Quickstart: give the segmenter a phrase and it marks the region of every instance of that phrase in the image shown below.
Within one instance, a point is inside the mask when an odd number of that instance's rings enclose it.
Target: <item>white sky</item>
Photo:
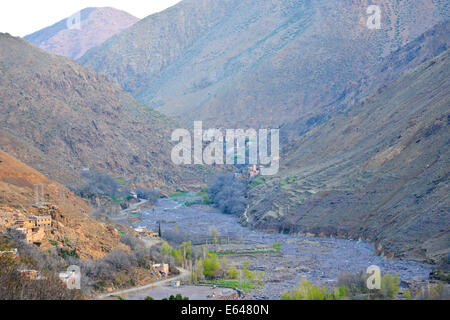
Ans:
[[[143,18],[149,15],[163,10],[179,2],[181,0],[1,0],[0,9],[0,32],[9,33],[14,36],[24,36],[44,28],[73,15],[75,13],[87,7],[111,7],[125,11],[139,18]]]

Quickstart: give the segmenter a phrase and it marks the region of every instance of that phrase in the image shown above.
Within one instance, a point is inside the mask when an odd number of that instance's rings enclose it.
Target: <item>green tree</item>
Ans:
[[[186,241],[188,242],[184,242],[180,245],[180,249],[183,255],[186,259],[192,259],[192,241]]]
[[[209,252],[206,259],[204,259],[203,266],[204,268],[203,273],[206,277],[210,279],[214,279],[219,275],[220,271],[220,267],[219,260],[217,255]]]
[[[243,268],[243,272],[245,276],[248,280],[252,280],[254,278],[254,274],[246,268]]]
[[[233,266],[233,267],[229,269],[227,273],[229,278],[232,279],[237,279],[239,275],[239,271],[237,270],[235,266]]]
[[[171,254],[173,249],[167,242],[164,242],[161,246],[160,250],[162,255],[165,256],[167,256]]]
[[[192,277],[192,281],[195,283],[203,277],[203,272],[204,270],[203,259],[201,258],[197,260],[194,265],[193,272],[191,273]]]
[[[180,249],[177,250],[175,249],[172,250],[172,255],[175,260],[176,264],[178,265],[182,265],[184,260],[183,255]]]
[[[210,232],[210,236],[211,234],[213,244],[217,244],[219,235],[219,233],[216,227],[215,226],[211,226],[209,230]]]

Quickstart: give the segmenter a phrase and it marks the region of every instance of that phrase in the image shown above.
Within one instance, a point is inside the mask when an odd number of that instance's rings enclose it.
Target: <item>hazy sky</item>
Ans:
[[[153,13],[161,11],[179,2],[181,0],[2,0],[0,7],[0,32],[4,32],[9,33],[14,36],[24,36],[53,24],[63,19],[71,16],[75,13],[87,7],[111,7],[125,11],[139,18],[143,18]]]

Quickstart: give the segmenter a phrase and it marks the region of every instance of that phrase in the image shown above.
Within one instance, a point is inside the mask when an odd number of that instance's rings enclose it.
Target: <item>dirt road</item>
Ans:
[[[97,300],[99,300],[112,296],[119,296],[138,291],[157,287],[162,286],[169,283],[173,281],[187,279],[191,278],[190,277],[190,271],[184,269],[178,268],[180,272],[180,274],[174,277],[155,282],[147,285],[132,288],[118,291],[109,293],[104,295],[97,296]]]

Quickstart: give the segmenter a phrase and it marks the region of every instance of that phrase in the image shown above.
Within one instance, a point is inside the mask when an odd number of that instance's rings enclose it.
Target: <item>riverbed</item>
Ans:
[[[408,260],[390,260],[374,254],[374,247],[369,243],[362,241],[310,237],[264,232],[250,229],[239,224],[236,216],[223,214],[211,206],[203,205],[184,206],[177,202],[167,199],[162,199],[157,202],[156,208],[143,212],[141,221],[132,224],[133,227],[144,227],[157,231],[159,224],[164,238],[164,234],[174,236],[179,235],[187,240],[192,239],[196,244],[207,243],[210,235],[210,227],[214,226],[220,234],[221,248],[248,248],[269,247],[275,243],[281,242],[281,251],[275,254],[247,255],[236,257],[228,257],[229,262],[238,264],[250,259],[251,265],[251,270],[262,271],[264,280],[261,288],[249,294],[247,298],[258,299],[279,299],[282,293],[296,286],[302,276],[315,283],[332,287],[342,273],[355,273],[372,265],[380,266],[382,274],[398,274],[401,281],[423,280],[428,278],[432,266]]]

